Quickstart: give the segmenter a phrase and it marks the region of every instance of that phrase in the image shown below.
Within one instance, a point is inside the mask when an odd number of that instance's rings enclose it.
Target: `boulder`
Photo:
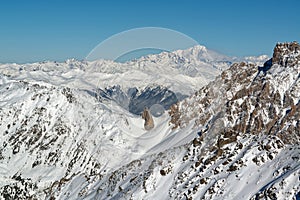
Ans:
[[[151,114],[149,110],[147,109],[149,108],[145,108],[142,114],[142,117],[145,121],[144,126],[145,130],[152,130],[150,129],[154,128],[154,122]]]

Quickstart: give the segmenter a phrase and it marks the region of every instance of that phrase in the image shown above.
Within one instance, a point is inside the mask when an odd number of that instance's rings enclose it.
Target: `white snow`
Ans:
[[[30,188],[28,193],[43,199],[50,199],[51,194],[60,199],[184,199],[187,193],[195,199],[249,199],[265,187],[273,186],[277,188],[279,197],[286,197],[290,191],[299,191],[299,176],[300,164],[293,159],[300,154],[299,148],[287,145],[283,148],[278,147],[269,137],[246,136],[237,140],[244,145],[240,150],[237,143],[225,144],[226,154],[208,162],[215,154],[211,149],[217,139],[221,127],[230,123],[211,116],[208,120],[214,120],[213,127],[201,126],[195,127],[195,116],[189,116],[191,121],[183,128],[173,130],[170,124],[170,117],[167,112],[159,117],[154,117],[155,127],[149,131],[145,130],[141,116],[134,115],[112,101],[100,101],[85,91],[116,85],[120,85],[125,90],[132,87],[143,88],[153,84],[166,86],[175,92],[189,95],[210,82],[232,63],[241,59],[228,57],[209,50],[203,46],[197,46],[191,49],[146,56],[138,60],[125,63],[101,60],[91,62],[70,60],[63,63],[47,62],[28,64],[0,64],[0,119],[0,151],[0,187],[16,184],[20,189],[25,187],[18,179],[35,183],[37,188]],[[207,108],[194,103],[205,95],[188,99],[195,106],[189,108],[188,114],[198,110],[211,112],[215,116],[221,108],[220,104],[225,96],[219,89],[219,85],[211,85],[210,89],[216,94],[215,101]],[[289,76],[287,72],[283,83],[272,83],[281,94],[294,83],[296,75]],[[209,134],[199,146],[194,146],[190,143],[197,135],[197,130],[203,130],[210,128]],[[260,64],[268,57],[262,56],[258,58],[248,57],[243,60]],[[261,150],[259,144],[272,144],[272,150]],[[245,100],[241,98],[236,101],[239,107]],[[229,170],[231,166],[236,166],[238,170]],[[279,73],[275,67],[270,73]],[[293,101],[300,100],[296,93]],[[227,93],[229,99],[235,94]],[[234,90],[242,89],[237,85]],[[197,113],[201,116],[207,113]],[[198,160],[200,166],[195,166]],[[251,113],[255,107],[250,108]],[[270,159],[271,154],[275,160]],[[285,170],[287,166],[291,170]],[[293,198],[293,194],[287,196]]]

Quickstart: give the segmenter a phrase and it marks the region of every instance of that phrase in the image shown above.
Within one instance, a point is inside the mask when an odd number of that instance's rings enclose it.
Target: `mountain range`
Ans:
[[[28,64],[0,64],[0,71],[0,196],[4,199],[251,199],[300,199],[300,164],[299,160],[300,116],[300,45],[296,42],[276,44],[272,58],[266,56],[238,58],[221,55],[202,46],[147,56],[124,63],[102,60],[92,62],[71,60],[62,63],[54,62],[44,62]],[[148,131],[144,129],[143,120],[140,115],[145,107],[149,107],[156,127]]]

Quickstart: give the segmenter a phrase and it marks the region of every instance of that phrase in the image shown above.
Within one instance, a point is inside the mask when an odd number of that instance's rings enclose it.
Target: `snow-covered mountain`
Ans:
[[[90,62],[86,61],[80,61],[72,59],[62,63],[48,61],[36,63],[24,64],[0,64],[0,70],[3,75],[9,76],[10,80],[25,81],[38,84],[49,84],[58,87],[67,87],[73,89],[86,90],[90,95],[99,96],[99,92],[109,99],[113,100],[123,107],[135,114],[140,113],[143,108],[135,109],[131,109],[131,105],[138,100],[146,103],[144,93],[149,89],[152,93],[146,96],[148,108],[156,104],[160,104],[164,101],[163,105],[164,109],[168,109],[170,105],[192,94],[204,85],[206,85],[224,70],[228,68],[232,63],[243,61],[251,63],[262,64],[266,58],[265,56],[239,58],[226,56],[208,49],[206,47],[198,45],[189,49],[163,53],[145,56],[137,60],[122,63],[106,60],[98,60]],[[130,97],[131,93],[136,90],[138,97]],[[162,95],[164,92],[167,96]],[[140,106],[145,106],[144,103]]]
[[[185,95],[189,95],[193,93],[197,90],[211,81],[225,69],[226,69],[234,62],[248,59],[246,58],[234,58],[222,55],[210,50],[203,46],[199,45],[186,50],[179,50],[172,52],[163,52],[159,54],[145,56],[139,59],[124,63],[120,63],[106,60],[99,60],[90,62],[86,61],[80,61],[72,59],[62,63],[49,61],[29,64],[0,64],[1,73],[10,77],[10,79],[34,82],[44,82],[56,86],[63,86],[71,88],[93,90],[96,88],[101,88],[110,87],[118,85],[125,91],[132,87],[143,88],[154,84],[166,87],[176,93],[179,92]],[[261,62],[258,57],[254,57],[250,62]]]
[[[0,195],[3,199],[197,199],[296,199],[300,197],[299,162],[300,112],[300,46],[296,43],[284,43],[276,45],[272,59],[261,62],[265,57],[242,59],[246,62],[231,64],[240,59],[232,58],[213,53],[201,46],[186,50],[147,56],[135,61],[122,64],[109,61],[98,61],[90,62],[70,60],[64,63],[47,62],[22,65],[12,64],[2,64],[0,68]],[[169,111],[153,116],[155,127],[147,132],[143,126],[143,120],[138,114],[145,104],[158,104]],[[170,107],[170,100],[181,95],[188,95],[197,90],[193,95]],[[159,111],[159,107],[153,107],[154,111]]]

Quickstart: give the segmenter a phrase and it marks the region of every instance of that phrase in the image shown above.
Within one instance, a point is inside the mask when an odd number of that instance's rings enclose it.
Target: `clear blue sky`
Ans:
[[[172,29],[186,34],[207,47],[229,55],[239,56],[265,54],[271,55],[275,42],[300,40],[300,0],[273,1],[269,0],[180,0],[147,0],[124,0],[120,1],[110,0],[97,1],[87,0],[78,1],[48,0],[2,0],[0,6],[0,63],[9,62],[15,62],[19,63],[48,60],[62,61],[68,58],[83,59],[97,44],[116,33],[138,27],[162,27]]]

